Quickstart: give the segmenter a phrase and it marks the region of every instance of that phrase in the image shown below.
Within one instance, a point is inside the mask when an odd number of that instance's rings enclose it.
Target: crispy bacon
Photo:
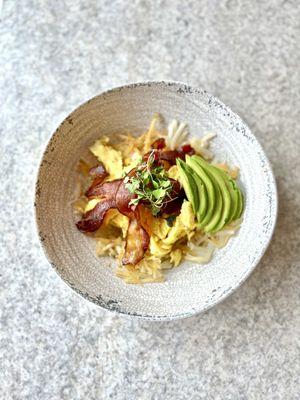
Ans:
[[[195,153],[195,151],[193,147],[189,144],[187,144],[183,145],[180,149],[180,152],[185,153],[183,154],[194,155]]]
[[[172,214],[176,214],[180,212],[181,206],[184,199],[184,190],[180,187],[180,183],[176,180],[170,179],[170,180],[172,184],[172,190],[169,196],[164,203],[161,212],[167,214],[171,215]]]
[[[159,160],[163,160],[167,161],[171,164],[173,165],[176,164],[176,158],[180,158],[184,160],[185,156],[182,152],[175,150],[167,150],[165,151],[161,151],[161,152],[159,156]]]
[[[104,167],[103,163],[99,162],[98,165],[94,166],[95,167],[90,168],[89,173],[90,176],[94,178],[101,178],[105,179],[104,178],[109,175],[108,174],[106,171],[105,167]]]
[[[129,205],[130,201],[134,198],[136,197],[136,195],[129,192],[125,185],[123,179],[119,186],[115,199],[116,201],[116,205],[120,213],[124,214],[130,218],[135,218],[135,206]]]
[[[153,142],[151,146],[152,149],[155,149],[159,150],[163,149],[166,145],[165,139],[163,138],[159,138]]]
[[[131,219],[128,229],[127,234],[126,240],[125,253],[122,259],[122,264],[125,265],[130,264],[134,265],[138,263],[143,257],[145,252],[149,245],[150,239],[148,234],[137,219]]]
[[[76,227],[82,232],[93,232],[100,228],[107,211],[112,208],[115,208],[114,200],[113,199],[109,199],[100,202],[91,210],[86,213],[81,221],[77,222]]]
[[[121,179],[117,179],[117,180],[101,183],[98,184],[94,186],[92,186],[87,190],[85,194],[87,198],[94,197],[104,197],[109,198],[114,197],[118,190],[119,186],[123,180]]]
[[[140,222],[139,214],[139,210],[142,205],[139,205],[139,207],[129,205],[131,200],[137,196],[129,192],[125,185],[124,180],[120,185],[118,191],[116,195],[116,204],[118,211],[130,218],[130,221],[127,233],[125,251],[125,253],[122,259],[122,264],[125,265],[130,264],[134,265],[138,263],[143,257],[145,252],[149,246],[150,238],[148,234]],[[130,173],[132,176],[132,171]]]
[[[135,198],[135,194],[131,194],[125,187],[124,179],[121,179],[99,184],[94,187],[89,188],[86,194],[89,197],[99,196],[104,198],[94,208],[85,214],[82,220],[77,223],[77,228],[83,232],[93,232],[100,228],[107,211],[112,208],[116,208],[120,212],[130,218],[130,222],[127,234],[125,252],[122,262],[124,265],[129,264],[135,265],[137,263],[143,258],[144,254],[148,247],[150,239],[148,234],[142,226],[139,220],[139,213],[137,208],[129,205],[131,199]]]
[[[115,208],[124,207],[121,197],[118,197],[118,205],[117,202],[117,196],[119,189],[122,183],[122,190],[124,183],[122,179],[112,181],[103,183],[104,184],[99,184],[94,187],[90,187],[86,193],[86,197],[93,197],[97,196],[103,198],[103,201],[100,201],[93,209],[89,211],[84,215],[82,220],[77,223],[78,229],[82,231],[91,232],[95,231],[100,228],[106,213],[110,208]],[[128,206],[128,199],[124,199],[124,203]]]
[[[93,179],[92,183],[89,189],[90,190],[91,190],[96,186],[102,183],[104,179],[108,176],[108,174],[103,164],[104,163],[99,163],[99,164],[91,168],[90,167],[89,174]]]
[[[122,181],[121,179],[108,182],[101,184],[99,184],[94,187],[90,187],[86,193],[86,197],[91,197],[98,196],[103,198],[103,201],[101,201],[91,210],[86,213],[83,217],[83,219],[76,224],[78,229],[83,232],[93,232],[100,228],[107,211],[111,208],[117,208],[116,201],[116,194],[120,185]]]
[[[147,161],[150,155],[153,155],[154,159],[154,163],[156,163],[160,165],[164,165],[164,162],[168,162],[171,166],[176,164],[176,158],[180,158],[184,160],[186,155],[182,152],[175,150],[162,150],[164,151],[156,150],[152,150],[144,155],[143,159],[145,160],[143,161]]]
[[[154,158],[154,162],[158,164],[163,166],[167,170],[172,165],[176,165],[176,158],[180,158],[184,160],[186,155],[191,155],[195,154],[195,150],[193,149],[191,145],[187,144],[183,145],[179,150],[164,150],[166,144],[164,138],[160,138],[153,142],[151,146],[152,150],[146,153],[143,158],[146,162],[151,154]]]

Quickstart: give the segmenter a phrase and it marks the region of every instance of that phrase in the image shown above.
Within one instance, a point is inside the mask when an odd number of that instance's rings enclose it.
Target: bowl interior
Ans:
[[[268,245],[275,223],[277,206],[276,189],[272,173],[268,162],[263,151],[255,138],[241,119],[219,101],[203,91],[190,88],[182,84],[158,82],[159,83],[135,84],[112,90],[96,97],[79,107],[62,123],[49,142],[40,166],[36,192],[36,215],[39,234],[47,257],[62,278],[75,290],[90,300],[106,308],[128,314],[154,319],[169,319],[183,317],[205,310],[221,300],[242,282],[255,266]],[[179,267],[168,272],[164,283],[142,285],[128,285],[114,275],[114,260],[107,257],[96,257],[94,241],[79,232],[75,225],[75,218],[71,204],[74,199],[74,188],[76,184],[77,164],[81,156],[86,153],[89,146],[102,135],[113,136],[117,133],[127,131],[138,134],[146,130],[155,111],[161,113],[167,122],[174,118],[189,124],[191,135],[202,135],[207,131],[217,132],[217,136],[212,146],[213,150],[219,159],[240,167],[240,183],[245,196],[244,222],[237,236],[233,238],[225,248],[217,251],[209,265],[199,265],[186,261]]]

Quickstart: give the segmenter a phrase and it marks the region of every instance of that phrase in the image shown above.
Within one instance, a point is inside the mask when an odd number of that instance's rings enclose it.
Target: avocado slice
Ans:
[[[244,207],[243,202],[243,196],[241,191],[234,180],[223,170],[207,162],[199,156],[186,156],[186,162],[177,158],[176,162],[178,167],[180,178],[188,199],[191,203],[200,227],[206,232],[210,233],[214,233],[220,230],[226,225],[241,216]]]
[[[192,174],[196,184],[198,190],[199,206],[198,210],[197,211],[197,218],[198,222],[201,222],[204,218],[205,217],[208,205],[208,197],[205,185],[202,179],[192,170]]]
[[[222,208],[222,212],[218,222],[215,226],[213,221],[208,225],[207,229],[212,232],[217,231],[223,228],[228,222],[231,216],[231,197],[230,192],[226,183],[226,180],[219,169],[208,163],[198,156],[192,156],[205,170],[212,175],[216,184],[219,189],[222,200],[223,207]],[[217,221],[217,214],[216,219]]]
[[[222,219],[225,206],[221,188],[219,186],[224,184],[220,178],[219,178],[218,174],[215,174],[210,165],[203,160],[203,163],[201,158],[197,156],[192,156],[191,158],[192,162],[196,163],[201,166],[204,171],[210,180],[214,187],[216,196],[215,208],[213,214],[211,218],[205,225],[203,223],[203,228],[205,232],[213,232],[220,229],[224,225]]]
[[[204,231],[208,233],[212,233],[220,229],[223,225],[222,216],[224,207],[224,203],[222,195],[222,192],[219,185],[213,174],[212,174],[210,170],[207,170],[207,174],[209,175],[212,182],[215,188],[216,196],[216,204],[215,208],[214,213],[211,219],[204,228]]]
[[[199,208],[199,199],[198,194],[197,185],[194,179],[192,170],[191,170],[185,162],[178,158],[177,157],[176,162],[179,173],[180,181],[183,187],[185,192],[188,199],[191,203],[195,215],[196,215]]]
[[[199,220],[199,228],[203,228],[210,222],[214,212],[216,204],[216,198],[217,194],[211,179],[200,165],[194,160],[190,156],[186,156],[186,162],[196,174],[200,177],[204,184],[206,189],[207,195],[207,208],[206,213],[204,217],[200,222]]]
[[[224,171],[220,171],[224,174],[226,180],[226,184],[230,192],[231,199],[232,201],[231,214],[229,219],[228,222],[229,223],[233,221],[238,211],[239,203],[239,190],[236,185],[233,179],[228,176]]]
[[[228,219],[227,224],[239,218],[240,218],[241,215],[243,211],[243,195],[239,187],[238,187],[236,182],[223,170],[215,166],[211,166],[214,168],[218,169],[225,181],[227,187],[230,193],[231,201],[231,210],[230,215]]]
[[[239,200],[239,204],[236,215],[234,219],[237,219],[241,217],[243,211],[244,205],[244,198],[242,193],[240,189],[238,187]]]

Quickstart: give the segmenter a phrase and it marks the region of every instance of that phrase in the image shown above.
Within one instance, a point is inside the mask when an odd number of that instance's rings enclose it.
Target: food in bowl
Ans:
[[[225,163],[217,163],[209,147],[215,133],[207,133],[201,139],[189,136],[187,125],[173,120],[165,130],[162,126],[163,118],[159,115],[155,115],[147,132],[137,137],[129,133],[119,135],[119,140],[115,143],[111,143],[109,137],[103,136],[89,148],[95,158],[95,165],[81,159],[79,165],[79,178],[80,186],[78,198],[73,206],[81,216],[76,225],[80,231],[93,237],[96,242],[96,251],[99,256],[107,255],[117,258],[116,274],[127,283],[139,284],[154,282],[162,282],[165,278],[164,271],[179,266],[184,259],[203,264],[209,262],[215,249],[224,247],[240,227],[244,205],[243,194],[236,181],[238,174],[238,168],[231,168]]]

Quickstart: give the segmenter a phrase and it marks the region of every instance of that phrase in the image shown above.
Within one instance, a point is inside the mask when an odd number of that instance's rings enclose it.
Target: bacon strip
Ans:
[[[166,162],[172,165],[176,165],[176,157],[185,160],[185,155],[191,155],[195,154],[195,150],[188,144],[184,145],[178,150],[164,150],[165,142],[163,138],[160,138],[153,142],[151,146],[153,150],[147,153],[146,153],[143,158],[146,162],[151,154],[154,158],[154,162],[163,166],[165,166]]]
[[[107,211],[111,208],[117,208],[116,201],[116,194],[120,185],[122,181],[120,178],[120,180],[116,180],[99,184],[94,187],[90,187],[86,193],[86,197],[92,197],[96,196],[103,197],[103,201],[101,201],[91,210],[86,213],[83,217],[83,219],[76,224],[78,229],[83,232],[93,232],[100,228]]]
[[[77,223],[77,227],[82,231],[86,231],[90,232],[98,229],[97,226],[100,227],[104,217],[105,213],[108,208],[116,208],[123,214],[131,218],[135,217],[133,212],[129,205],[130,200],[136,196],[130,193],[125,187],[123,179],[116,180],[97,185],[95,187],[89,188],[85,195],[88,197],[94,197],[96,196],[104,198],[94,208],[88,212],[83,216],[83,220]]]
[[[104,179],[108,174],[103,164],[99,162],[99,164],[89,169],[89,175],[93,177],[94,178],[100,178]]]
[[[86,197],[103,197],[110,198],[115,197],[119,187],[123,180],[122,179],[118,179],[118,180],[111,181],[97,184],[98,185],[92,186],[85,193]]]
[[[129,264],[136,265],[143,257],[145,252],[149,246],[150,238],[148,234],[142,225],[140,221],[139,214],[139,207],[143,207],[141,205],[138,207],[129,206],[130,200],[137,196],[128,191],[125,186],[124,181],[120,185],[116,195],[116,205],[119,211],[130,218],[130,222],[127,233],[126,240],[125,253],[122,259],[122,264],[125,265]]]
[[[171,215],[171,214],[175,214],[180,212],[181,206],[185,196],[184,191],[180,186],[179,182],[170,178],[170,180],[172,184],[172,190],[170,194],[170,198],[166,200],[161,209],[161,212],[164,213]]]
[[[144,155],[143,159],[145,160],[146,162],[151,154],[154,158],[154,162],[158,164],[163,165],[165,161],[169,163],[171,165],[175,165],[176,163],[176,158],[180,158],[184,160],[185,158],[185,154],[176,150],[161,150],[163,151],[157,150],[152,150]]]
[[[132,193],[131,194],[125,186],[123,179],[119,186],[118,190],[115,197],[117,207],[120,213],[124,214],[130,218],[134,218],[136,217],[135,212],[135,206],[129,205],[130,201],[134,198],[136,197],[136,195]]]
[[[166,145],[165,139],[163,138],[159,138],[153,142],[151,146],[152,149],[156,149],[160,150],[164,148]]]
[[[106,200],[100,202],[91,210],[86,213],[81,221],[77,222],[76,227],[82,232],[93,232],[100,228],[107,211],[112,208],[116,208],[115,207],[114,201],[110,200]]]
[[[103,163],[99,163],[99,164],[91,168],[90,167],[89,174],[93,179],[93,181],[89,189],[91,191],[95,186],[100,185],[103,181],[108,175],[104,166]]]
[[[143,258],[144,254],[147,249],[149,245],[150,239],[148,234],[137,219],[131,219],[128,229],[127,234],[126,240],[125,253],[122,259],[122,264],[125,265],[130,264],[135,265]]]
[[[124,265],[131,264],[135,265],[137,263],[143,258],[144,254],[148,247],[150,239],[148,234],[140,223],[138,210],[129,205],[131,199],[135,197],[135,195],[130,193],[126,188],[123,178],[94,186],[89,188],[86,194],[89,197],[99,196],[105,198],[101,201],[91,210],[85,214],[82,220],[77,223],[77,228],[83,232],[93,232],[100,228],[107,211],[112,208],[116,208],[120,212],[130,218],[130,222],[127,234],[125,252],[122,262]]]

